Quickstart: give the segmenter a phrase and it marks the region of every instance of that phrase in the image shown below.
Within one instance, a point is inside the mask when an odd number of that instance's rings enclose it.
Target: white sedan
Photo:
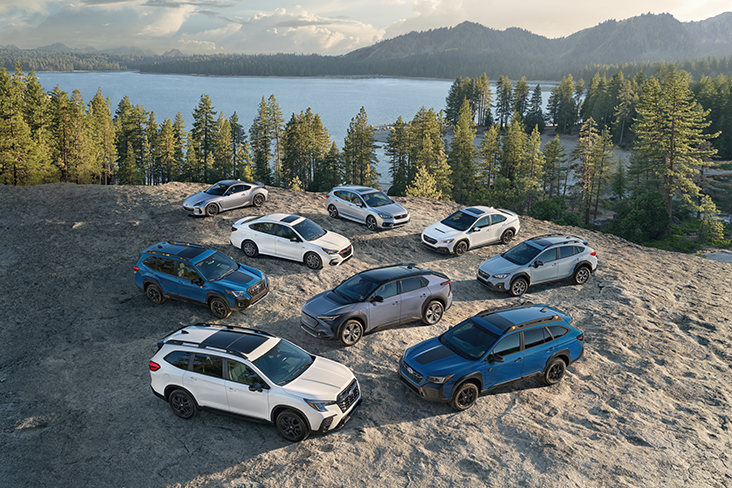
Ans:
[[[443,220],[425,228],[421,236],[422,243],[427,247],[438,252],[453,253],[458,256],[463,255],[467,250],[483,245],[499,242],[507,245],[520,230],[520,222],[517,214],[512,211],[490,207],[476,206],[457,211]]]
[[[347,238],[339,234],[325,230],[307,218],[287,214],[277,213],[264,216],[250,216],[238,220],[233,224],[230,240],[233,246],[240,248],[249,257],[256,257],[258,253],[303,262],[312,269],[320,269],[325,262],[332,266],[338,265],[353,256],[353,247]]]

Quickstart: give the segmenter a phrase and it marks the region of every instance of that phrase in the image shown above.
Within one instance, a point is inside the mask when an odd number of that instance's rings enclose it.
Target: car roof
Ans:
[[[168,241],[162,241],[147,248],[143,252],[150,254],[172,255],[191,260],[205,253],[216,252],[197,244],[184,242]]]
[[[502,335],[517,329],[522,329],[538,325],[545,325],[554,322],[561,322],[567,325],[566,321],[559,311],[544,304],[533,304],[516,307],[505,307],[507,308],[481,312],[473,318],[480,321],[483,326],[495,333]]]
[[[435,274],[439,276],[445,276],[440,273],[437,273],[427,269],[422,269],[413,264],[398,264],[396,265],[392,265],[369,269],[360,273],[359,274],[374,282],[379,283],[395,279],[428,274]]]
[[[219,181],[215,184],[224,184],[228,186],[229,186],[236,183],[244,183],[240,180],[222,180],[220,181]]]
[[[254,220],[259,221],[282,222],[290,225],[294,225],[307,218],[299,216],[283,213],[274,213],[272,214],[268,214],[251,221],[249,222],[253,222]]]
[[[548,235],[543,235],[534,237],[523,242],[530,242],[541,249],[545,249],[551,246],[567,244],[579,244],[584,246],[588,246],[587,241],[577,236],[552,234]]]
[[[225,326],[214,324],[201,323],[193,326],[188,326],[178,330],[164,339],[162,343],[167,344],[188,346],[200,349],[211,349],[236,355],[251,360],[255,359],[270,349],[281,340],[270,333],[256,329],[232,326]],[[164,345],[159,342],[159,346]]]
[[[492,207],[478,206],[474,206],[466,208],[460,210],[462,211],[471,214],[475,216],[482,216],[486,214],[500,214],[504,213],[499,210]]]
[[[356,185],[346,185],[342,186],[336,187],[332,191],[339,190],[349,190],[354,191],[360,194],[364,194],[374,192],[378,192],[382,190],[380,190],[369,187],[362,186]]]

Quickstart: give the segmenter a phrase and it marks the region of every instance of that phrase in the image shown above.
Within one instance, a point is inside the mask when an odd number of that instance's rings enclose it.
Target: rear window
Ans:
[[[543,326],[538,328],[530,329],[523,332],[524,336],[524,348],[527,349],[540,345],[546,342],[548,342],[552,339],[548,332]]]
[[[204,375],[219,378],[223,378],[223,360],[221,357],[204,354],[196,354],[194,357],[192,367],[193,371]]]
[[[555,339],[561,337],[567,333],[568,329],[564,327],[556,325],[549,327],[549,330]]]

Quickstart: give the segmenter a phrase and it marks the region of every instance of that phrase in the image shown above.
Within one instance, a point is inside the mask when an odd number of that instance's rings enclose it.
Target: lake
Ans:
[[[341,149],[350,122],[363,106],[372,125],[393,123],[401,115],[405,121],[410,121],[422,106],[440,111],[445,108],[447,95],[453,81],[394,78],[288,78],[266,77],[226,77],[146,74],[127,72],[40,72],[36,74],[46,91],[50,91],[56,86],[70,94],[75,89],[79,90],[87,104],[101,86],[103,96],[110,98],[113,112],[126,94],[133,105],[141,105],[148,111],[154,112],[159,125],[166,117],[172,120],[179,111],[186,121],[186,131],[192,127],[192,113],[204,93],[208,95],[216,111],[229,117],[236,112],[242,125],[248,130],[255,116],[261,99],[274,95],[287,123],[292,114],[309,109],[320,116],[332,139]],[[383,150],[379,150],[378,170],[381,174],[380,181],[387,184],[389,178]],[[543,87],[543,103],[547,102],[552,86]]]

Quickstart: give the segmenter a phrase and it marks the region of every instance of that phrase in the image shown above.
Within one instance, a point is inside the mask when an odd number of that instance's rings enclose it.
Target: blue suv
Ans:
[[[581,357],[583,353],[583,333],[569,325],[571,317],[560,311],[543,304],[526,304],[519,307],[485,311],[454,326],[440,336],[429,339],[407,349],[400,362],[399,378],[410,388],[427,400],[439,402],[449,402],[456,411],[469,409],[475,402],[482,391],[512,381],[539,374],[547,385],[557,384],[564,375],[566,367]]]
[[[156,244],[142,251],[139,259],[134,268],[136,284],[154,304],[162,304],[167,297],[206,305],[217,318],[226,318],[234,311],[242,310],[261,300],[269,291],[267,280],[262,272],[254,268],[239,264],[225,254],[196,244],[169,241]]]

